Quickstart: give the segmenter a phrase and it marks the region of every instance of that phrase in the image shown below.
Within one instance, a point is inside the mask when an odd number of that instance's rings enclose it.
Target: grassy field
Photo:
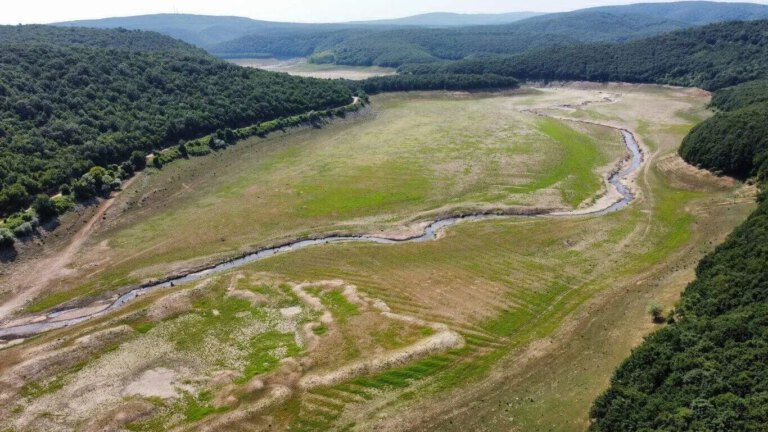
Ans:
[[[159,277],[178,270],[302,236],[334,232],[356,233],[409,232],[416,221],[456,208],[480,208],[502,205],[569,208],[588,201],[602,189],[601,177],[625,151],[617,132],[609,128],[545,119],[522,111],[524,98],[516,96],[457,96],[439,94],[431,95],[390,95],[374,98],[374,112],[317,130],[296,131],[284,136],[249,140],[207,158],[181,161],[159,171],[149,170],[124,192],[114,207],[120,214],[107,215],[107,222],[72,267],[83,270],[62,281],[61,289],[32,305],[32,310],[40,310],[77,295],[94,294]]]
[[[360,80],[372,77],[389,75],[397,73],[395,69],[375,66],[353,66],[330,64],[315,64],[309,63],[304,59],[291,59],[287,60],[271,59],[231,59],[229,61],[240,66],[259,68],[279,72],[284,72],[294,75],[316,78],[333,79],[343,78],[345,79]]]
[[[596,121],[632,129],[643,142],[649,162],[634,182],[642,194],[629,208],[605,216],[558,218],[513,218],[455,225],[436,242],[393,245],[339,244],[311,248],[272,258],[202,282],[201,288],[178,287],[148,296],[112,317],[44,336],[0,353],[0,378],[6,379],[22,358],[35,360],[40,346],[59,353],[88,333],[127,324],[133,332],[122,341],[92,348],[92,358],[72,359],[70,366],[17,385],[26,396],[5,407],[2,426],[105,425],[119,417],[132,430],[162,430],[199,421],[210,430],[236,429],[240,424],[256,430],[457,430],[584,431],[590,402],[604,389],[614,368],[654,325],[645,312],[648,302],[659,301],[669,309],[692,274],[693,265],[747,215],[753,206],[749,191],[728,180],[712,177],[680,162],[673,153],[689,127],[706,116],[707,93],[651,86],[616,85],[541,89],[518,95],[390,95],[374,99],[375,113],[325,128],[244,143],[207,159],[182,163],[142,177],[123,197],[77,266],[83,270],[56,301],[78,294],[101,291],[190,264],[194,257],[225,254],[295,235],[338,230],[375,232],[407,230],[410,222],[446,209],[498,205],[574,207],[600,192],[600,179],[624,150],[614,129],[568,122],[562,118]],[[126,397],[126,383],[135,391],[149,370],[178,386],[175,397],[152,396],[150,391]],[[45,415],[51,407],[62,407],[74,400],[79,408],[67,420]],[[112,402],[109,409],[96,405],[86,388],[108,388],[97,395]],[[424,340],[437,344],[433,350],[422,349]],[[300,384],[312,375],[320,385]]]

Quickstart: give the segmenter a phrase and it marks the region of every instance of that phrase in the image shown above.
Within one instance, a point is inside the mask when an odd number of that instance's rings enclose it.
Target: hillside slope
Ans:
[[[622,44],[588,44],[559,47],[527,53],[515,56],[469,59],[451,63],[437,63],[403,67],[400,72],[417,74],[430,73],[465,73],[478,74],[489,73],[527,79],[563,80],[616,81],[655,83],[700,87],[713,90],[764,77],[768,68],[768,20],[720,23],[675,32]]]
[[[122,28],[136,30],[153,31],[185,41],[198,46],[206,46],[241,37],[262,30],[287,29],[300,29],[306,25],[255,20],[249,18],[229,16],[216,16],[181,14],[156,14],[127,17],[116,17],[100,19],[63,22],[54,24],[55,26],[70,27],[85,27],[103,29]]]
[[[240,126],[304,112],[349,104],[352,93],[345,84],[333,81],[316,80],[237,67],[167,37],[150,33],[126,31],[66,30],[35,26],[19,30],[35,43],[22,45],[18,37],[9,45],[0,37],[0,139],[0,215],[7,215],[28,205],[35,193],[53,192],[96,165],[105,166],[126,161],[134,150],[148,151],[223,128]],[[111,40],[109,46],[128,47],[140,46],[141,50],[99,48],[104,40]],[[177,47],[180,43],[182,49],[163,50],[164,46]],[[72,46],[72,40],[79,40],[78,46]],[[62,32],[67,38],[57,38]]]
[[[473,14],[438,12],[433,12],[400,18],[350,22],[347,24],[364,25],[386,25],[409,26],[436,27],[468,26],[481,25],[494,25],[510,23],[545,14],[534,12],[516,12],[493,14]]]
[[[172,51],[200,55],[205,55],[204,51],[185,43],[154,32],[134,31],[123,29],[103,30],[88,28],[64,28],[41,25],[26,25],[24,26],[0,26],[0,44],[47,44],[61,46],[81,46],[94,48],[121,49],[136,51]]]
[[[548,47],[574,45],[583,42],[623,42],[687,28],[706,23],[726,20],[768,18],[768,6],[751,4],[704,2],[676,2],[661,4],[645,4],[585,9],[571,12],[543,15],[503,25],[489,25],[444,29],[415,28],[379,29],[371,27],[341,31],[321,28],[283,29],[278,33],[259,31],[243,37],[208,47],[210,52],[225,57],[270,56],[282,57],[315,55],[314,61],[353,65],[398,66],[407,63],[420,63],[442,60],[453,60],[486,54],[515,54]]]

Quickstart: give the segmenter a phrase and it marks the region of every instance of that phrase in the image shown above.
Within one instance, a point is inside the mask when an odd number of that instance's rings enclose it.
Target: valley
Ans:
[[[654,300],[670,308],[693,275],[693,266],[754,209],[754,188],[686,165],[674,152],[690,127],[711,115],[706,105],[711,95],[701,90],[646,85],[570,83],[485,93],[443,92],[396,93],[373,96],[369,108],[318,128],[305,127],[246,140],[204,158],[177,161],[159,170],[147,169],[123,188],[72,257],[67,274],[40,288],[41,294],[16,313],[24,316],[111,300],[126,288],[201,268],[260,248],[318,236],[363,234],[402,239],[420,234],[431,221],[458,214],[504,211],[514,216],[455,224],[439,232],[436,241],[391,244],[339,243],[309,247],[145,294],[119,310],[67,328],[6,344],[0,355],[2,426],[23,430],[122,427],[135,430],[250,428],[376,430],[584,430],[591,401],[605,388],[614,368],[653,327],[644,310]],[[628,207],[606,214],[578,215],[615,201],[605,180],[628,155],[620,129],[631,131],[641,146],[645,163],[626,181],[636,198]],[[33,268],[32,258],[15,263],[0,279],[6,287]],[[55,255],[66,243],[53,241],[47,253]],[[573,215],[528,217],[525,213],[569,213]],[[5,292],[3,302],[20,293]],[[50,409],[67,416],[49,416]]]

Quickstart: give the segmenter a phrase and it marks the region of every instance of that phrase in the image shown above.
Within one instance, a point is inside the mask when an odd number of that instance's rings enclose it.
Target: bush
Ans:
[[[18,226],[13,229],[13,234],[18,238],[19,238],[31,235],[34,231],[35,228],[31,222],[25,222]]]
[[[71,209],[75,206],[73,199],[69,196],[60,196],[52,199],[55,206],[58,214],[63,214]]]
[[[77,200],[86,200],[93,197],[96,193],[96,182],[94,178],[88,174],[84,174],[79,180],[77,180],[73,183],[72,188],[74,195]]]
[[[14,235],[13,235],[12,231],[6,228],[0,228],[0,247],[9,247],[13,245],[15,241]]]
[[[41,194],[36,196],[32,204],[32,208],[43,221],[48,220],[59,215],[55,204],[51,198],[43,194]]]
[[[135,171],[139,171],[143,170],[146,166],[146,153],[139,151],[133,151],[129,160],[131,165]]]
[[[664,322],[663,311],[663,307],[659,303],[655,302],[651,302],[646,309],[647,312],[652,318],[655,323],[659,323]]]

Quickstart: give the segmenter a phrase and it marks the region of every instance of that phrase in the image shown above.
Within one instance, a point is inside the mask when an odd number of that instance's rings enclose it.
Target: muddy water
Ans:
[[[76,310],[59,311],[40,317],[33,323],[0,329],[0,338],[7,339],[23,338],[50,330],[63,328],[105,315],[120,308],[141,296],[153,291],[195,281],[277,255],[286,253],[314,246],[337,243],[362,242],[384,244],[394,244],[432,241],[437,239],[440,232],[446,228],[461,222],[467,222],[514,217],[521,215],[476,214],[472,215],[445,218],[434,222],[427,226],[421,235],[403,239],[395,239],[368,235],[354,236],[332,236],[316,239],[295,241],[281,246],[263,249],[234,260],[217,265],[207,269],[159,282],[145,285],[127,292],[99,311],[68,319],[56,319],[66,312],[68,316],[76,315]],[[631,162],[623,169],[612,173],[607,181],[621,195],[620,199],[611,204],[584,214],[593,215],[602,215],[623,209],[634,200],[635,195],[623,181],[640,168],[643,162],[643,155],[635,138],[631,132],[622,129],[623,140],[629,152]],[[566,213],[553,214],[540,213],[532,216],[563,217],[573,217]]]

